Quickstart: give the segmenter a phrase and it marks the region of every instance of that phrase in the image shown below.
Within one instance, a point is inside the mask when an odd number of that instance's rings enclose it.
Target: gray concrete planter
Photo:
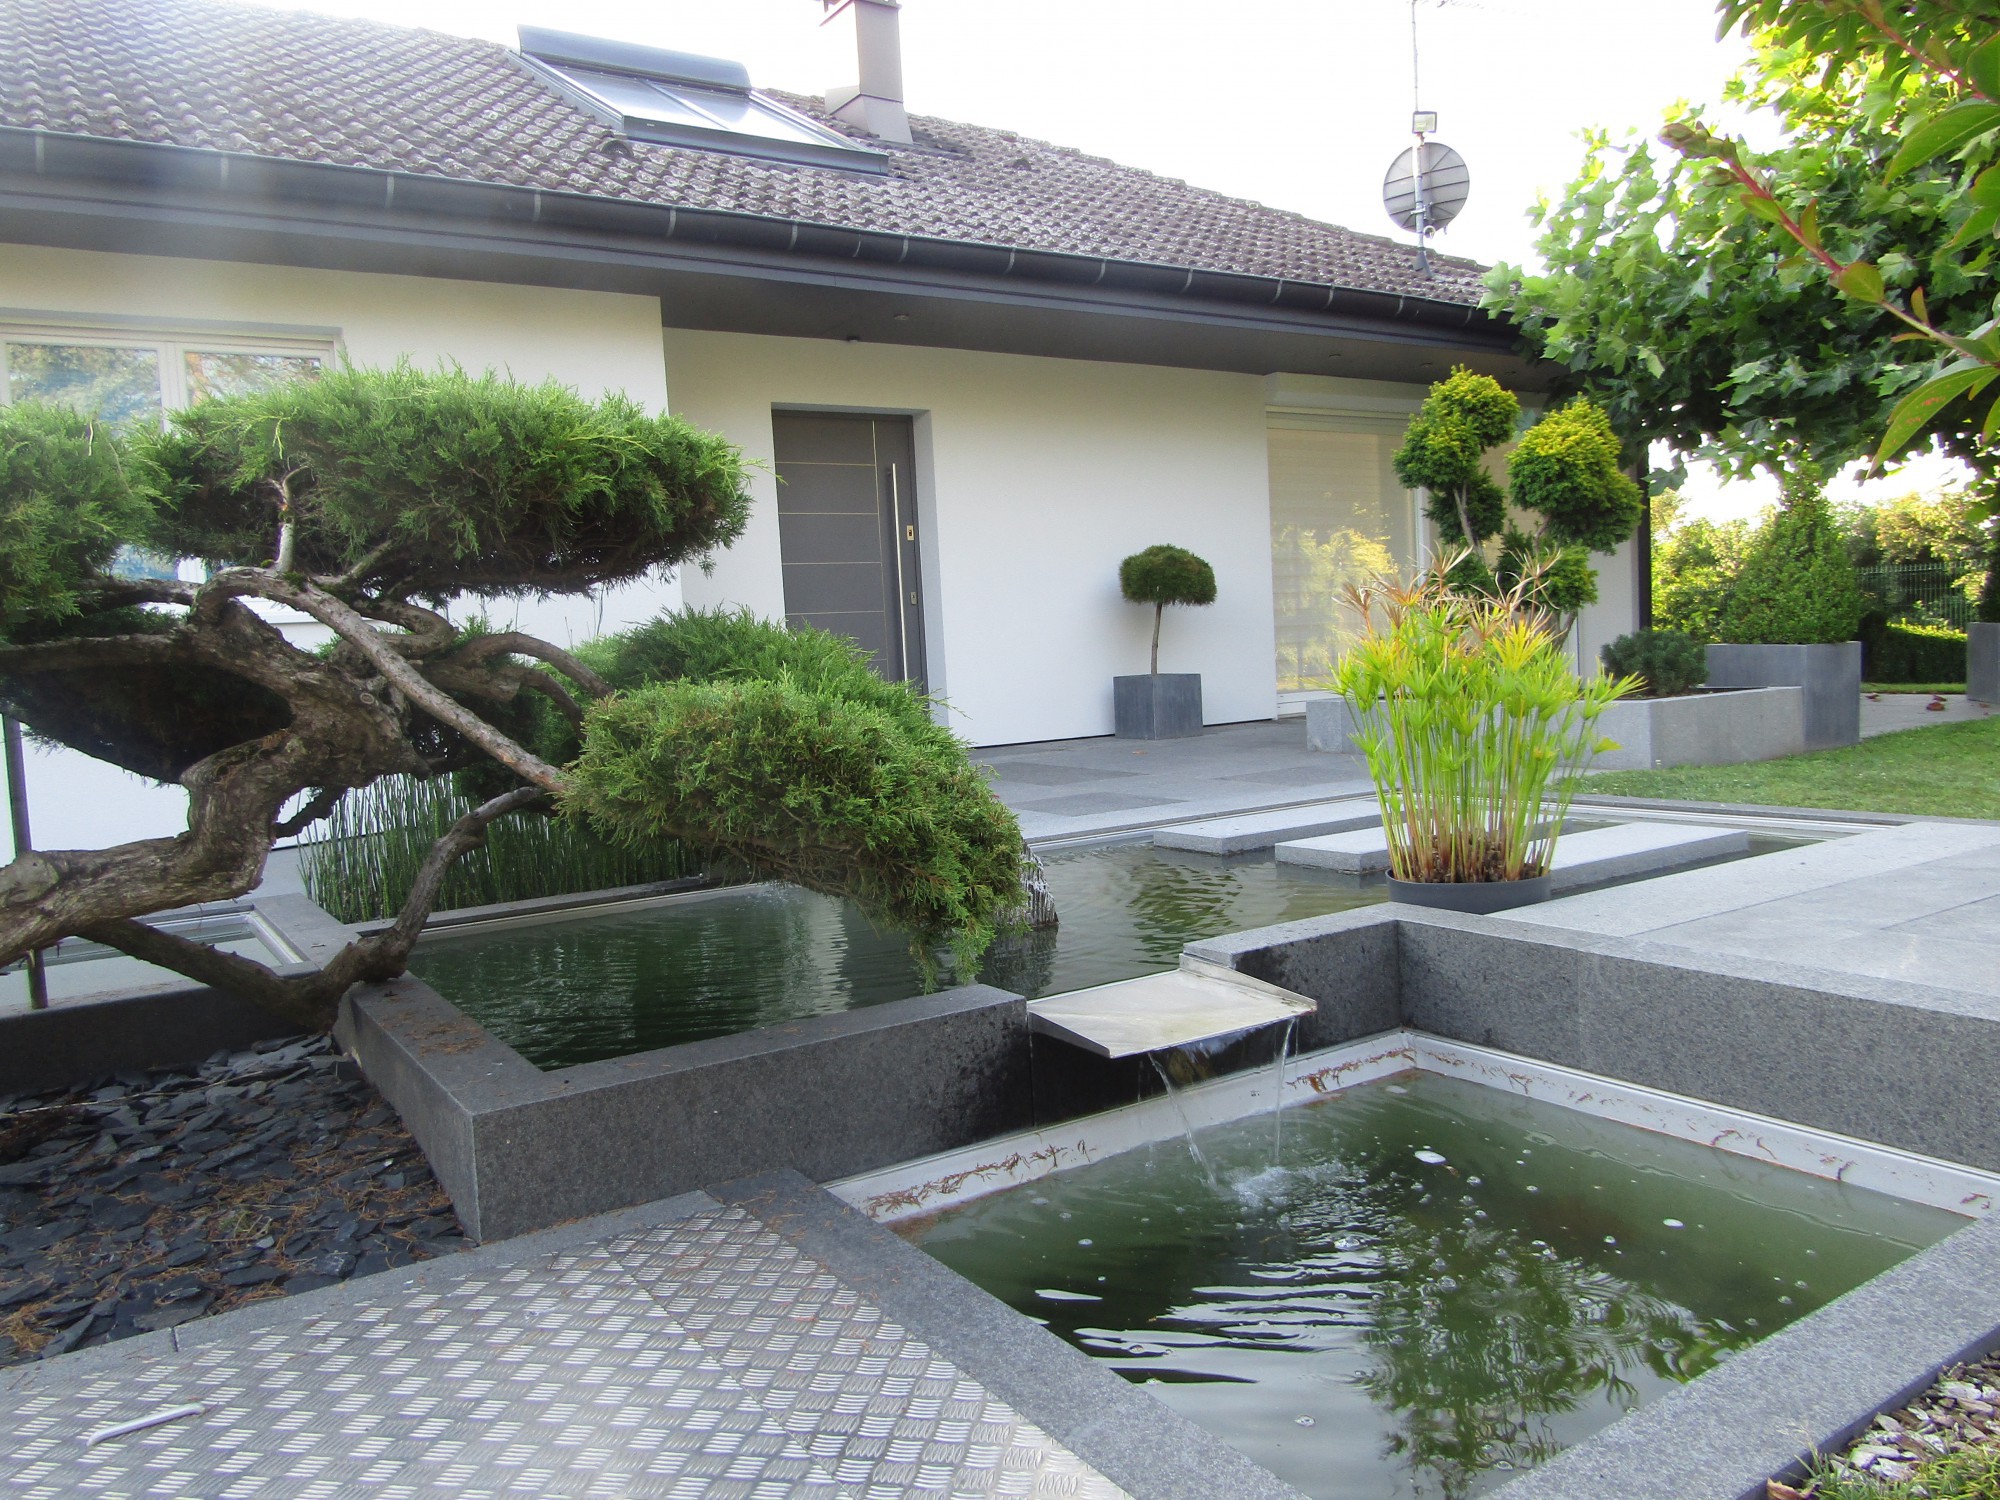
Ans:
[[[1351,709],[1345,698],[1337,697],[1308,700],[1306,704],[1307,740],[1309,750],[1337,754],[1353,754],[1358,752],[1352,742],[1353,718]]]
[[[1967,697],[1973,701],[2000,708],[2000,623],[1976,622],[1968,627],[1967,666]]]
[[[1858,744],[1860,736],[1861,643],[1854,641],[1824,644],[1720,644],[1707,646],[1709,688],[1797,687],[1803,690],[1803,749],[1810,751]]]
[[[1597,720],[1598,735],[1616,742],[1619,748],[1598,754],[1589,764],[1593,771],[1735,764],[1795,755],[1804,750],[1804,688],[1788,686],[1705,692],[1663,699],[1624,699],[1611,704]]]
[[[1115,735],[1122,738],[1159,739],[1185,737],[1200,734],[1203,724],[1200,674],[1144,674],[1114,677],[1114,713]]]

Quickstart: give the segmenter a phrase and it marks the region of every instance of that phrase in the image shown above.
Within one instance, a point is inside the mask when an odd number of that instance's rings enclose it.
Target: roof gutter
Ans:
[[[442,217],[485,224],[607,235],[625,242],[659,241],[828,262],[899,266],[962,277],[1018,280],[1056,287],[1084,300],[1116,294],[1259,311],[1307,325],[1322,318],[1425,329],[1496,348],[1513,347],[1512,325],[1473,306],[1304,281],[835,226],[822,223],[356,166],[300,162],[251,154],[0,126],[0,173],[112,186],[136,209],[145,209],[145,198],[185,193],[273,207],[313,205],[415,218]]]

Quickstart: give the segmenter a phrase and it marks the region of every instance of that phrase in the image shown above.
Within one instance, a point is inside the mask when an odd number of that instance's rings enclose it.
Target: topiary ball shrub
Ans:
[[[1615,678],[1634,676],[1642,680],[1645,696],[1659,698],[1684,695],[1707,680],[1706,647],[1689,635],[1680,631],[1644,629],[1622,636],[1601,648],[1600,656],[1606,673]]]
[[[1214,570],[1204,559],[1181,547],[1160,543],[1123,559],[1119,569],[1120,588],[1126,600],[1156,607],[1152,641],[1151,672],[1158,675],[1158,651],[1161,619],[1166,605],[1205,605],[1213,603],[1218,593]]]

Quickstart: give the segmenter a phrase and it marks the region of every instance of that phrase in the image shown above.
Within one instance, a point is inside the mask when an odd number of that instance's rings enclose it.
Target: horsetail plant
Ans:
[[[1636,689],[1636,678],[1577,677],[1547,616],[1530,606],[1532,579],[1498,595],[1469,594],[1455,588],[1449,575],[1460,559],[1451,556],[1406,586],[1387,580],[1347,591],[1347,603],[1361,614],[1363,634],[1343,657],[1332,684],[1347,702],[1382,808],[1392,876],[1410,882],[1484,882],[1529,879],[1546,873],[1574,794],[1575,776],[1595,753],[1616,745],[1595,735],[1595,723],[1607,705]]]

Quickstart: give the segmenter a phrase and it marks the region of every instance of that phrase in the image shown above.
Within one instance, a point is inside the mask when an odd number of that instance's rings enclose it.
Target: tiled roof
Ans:
[[[1408,247],[996,129],[913,116],[914,146],[868,141],[891,155],[886,174],[865,174],[636,141],[625,149],[606,127],[530,74],[506,48],[490,42],[352,20],[185,0],[0,0],[0,125],[388,170],[798,220],[850,228],[1269,277],[1460,304],[1478,301],[1478,265],[1434,254],[1428,278]],[[825,121],[824,107],[809,98],[774,96]]]

